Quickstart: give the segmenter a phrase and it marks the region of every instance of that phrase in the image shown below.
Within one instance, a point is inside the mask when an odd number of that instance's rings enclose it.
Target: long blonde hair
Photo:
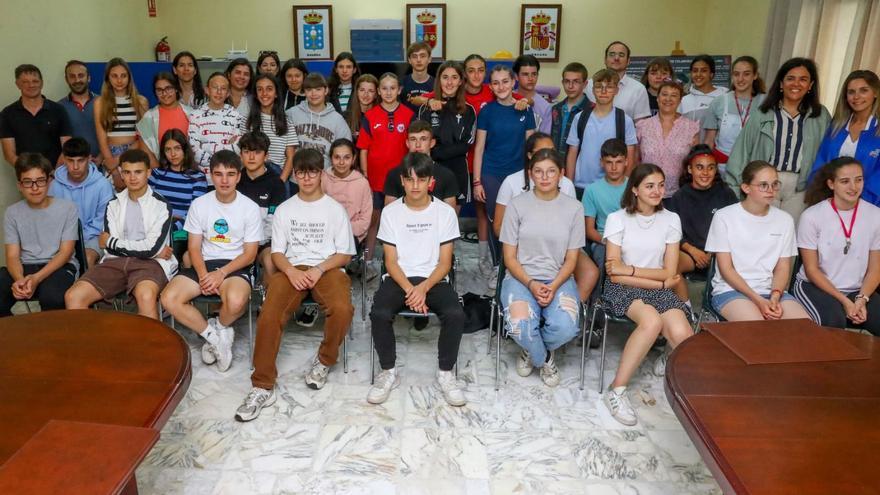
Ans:
[[[142,102],[141,97],[133,81],[132,74],[129,66],[122,58],[116,57],[109,60],[105,68],[104,75],[104,80],[100,96],[101,108],[99,119],[105,131],[109,131],[112,127],[115,116],[116,106],[115,93],[109,81],[109,74],[112,69],[119,66],[124,67],[128,75],[128,81],[127,94],[139,120],[147,110],[147,106]]]
[[[847,101],[847,95],[848,85],[853,81],[857,79],[863,79],[870,86],[874,93],[875,97],[871,113],[874,117],[876,121],[880,124],[880,79],[875,73],[869,70],[855,70],[849,74],[842,86],[832,120],[832,131],[835,135],[847,125],[853,113]],[[877,135],[880,135],[880,125],[877,125]]]

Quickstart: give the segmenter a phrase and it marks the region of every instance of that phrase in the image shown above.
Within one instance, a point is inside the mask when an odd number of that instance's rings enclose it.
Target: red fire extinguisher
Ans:
[[[155,54],[157,62],[171,62],[171,49],[170,45],[167,41],[167,36],[161,39],[157,44],[155,48]]]

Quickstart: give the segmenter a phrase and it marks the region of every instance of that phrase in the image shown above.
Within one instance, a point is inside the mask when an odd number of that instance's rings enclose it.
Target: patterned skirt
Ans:
[[[633,287],[612,282],[606,278],[604,289],[604,295],[605,307],[616,317],[621,318],[626,316],[626,312],[634,301],[639,300],[655,308],[660,315],[672,309],[681,309],[686,315],[690,312],[684,302],[679,299],[672,289],[646,289]]]

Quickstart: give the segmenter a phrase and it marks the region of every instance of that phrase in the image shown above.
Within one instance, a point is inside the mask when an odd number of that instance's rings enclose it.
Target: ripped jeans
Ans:
[[[504,321],[508,334],[519,345],[529,353],[534,366],[538,367],[544,364],[547,352],[557,349],[574,338],[579,334],[578,321],[578,293],[576,284],[572,276],[558,288],[553,299],[547,307],[542,308],[527,287],[514,278],[508,275],[503,281],[501,288],[501,299],[504,311]],[[528,306],[528,315],[526,319],[511,319],[510,308],[515,302],[525,302]],[[541,326],[542,316],[545,324]],[[546,283],[550,281],[540,281]]]

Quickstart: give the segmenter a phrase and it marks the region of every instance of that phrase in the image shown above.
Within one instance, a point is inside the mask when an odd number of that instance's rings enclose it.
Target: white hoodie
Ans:
[[[309,108],[308,101],[304,101],[299,104],[287,110],[286,114],[293,123],[300,142],[300,149],[317,149],[324,157],[325,169],[330,169],[330,159],[329,152],[330,146],[334,140],[342,138],[352,139],[350,129],[342,116],[330,104],[326,104],[321,112],[314,112]]]

